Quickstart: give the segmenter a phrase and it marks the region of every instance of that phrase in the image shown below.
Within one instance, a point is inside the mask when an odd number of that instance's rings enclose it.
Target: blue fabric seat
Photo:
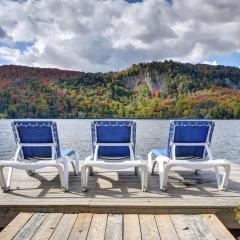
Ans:
[[[211,120],[172,120],[170,123],[168,143],[167,152],[168,150],[168,156],[172,159],[172,145],[175,143],[206,143],[210,145],[215,124],[215,122]],[[205,158],[207,153],[204,146],[176,146],[176,157],[186,157]]]
[[[12,121],[12,127],[16,143],[19,144],[55,144],[55,150],[56,154],[54,157],[55,159],[61,157],[57,127],[56,123],[52,121]],[[51,146],[23,146],[20,155],[23,159],[34,158],[52,158],[52,150]]]
[[[122,143],[131,144],[134,156],[135,156],[136,129],[136,123],[132,121],[92,121],[91,125],[92,131],[92,143],[93,153],[95,153],[96,144],[112,143],[117,146],[99,146],[98,151],[98,158],[108,158],[112,159],[125,158],[130,158],[130,148],[127,146],[121,146]]]

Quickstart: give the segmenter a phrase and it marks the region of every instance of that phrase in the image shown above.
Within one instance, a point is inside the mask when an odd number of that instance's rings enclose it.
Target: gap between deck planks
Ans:
[[[102,214],[84,213],[74,214],[52,213],[19,213],[0,233],[0,239],[9,240],[13,239],[16,240],[54,240],[52,239],[71,240],[83,239],[92,240],[122,240],[133,240],[137,239],[148,240],[191,240],[235,240],[231,234],[214,214],[205,214],[195,215],[191,214],[187,215],[181,214],[160,214],[156,215],[150,214]]]

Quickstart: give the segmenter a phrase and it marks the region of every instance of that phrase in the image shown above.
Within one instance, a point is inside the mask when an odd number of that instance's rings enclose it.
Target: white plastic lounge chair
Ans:
[[[156,163],[160,164],[159,165],[159,170],[160,190],[165,191],[167,186],[169,172],[172,167],[176,166],[180,166],[185,168],[194,169],[196,174],[200,173],[200,169],[205,169],[214,168],[216,173],[217,183],[219,189],[222,190],[227,187],[230,171],[230,164],[227,160],[221,159],[213,159],[213,157],[210,149],[210,145],[215,123],[209,120],[172,120],[170,123],[168,143],[167,149],[153,149],[148,155],[148,164],[150,172],[153,174]],[[221,182],[219,171],[219,167],[223,167],[224,173]]]
[[[0,161],[0,185],[3,192],[7,192],[10,188],[11,179],[13,168],[24,170],[30,175],[34,174],[36,170],[42,168],[51,166],[57,168],[59,172],[61,182],[61,186],[67,192],[69,188],[68,179],[68,165],[71,161],[75,174],[77,175],[79,170],[79,157],[77,153],[73,150],[69,149],[64,149],[60,148],[56,123],[52,121],[12,121],[12,127],[15,139],[17,145],[17,149],[14,158],[10,160],[6,161]],[[9,167],[8,175],[6,184],[5,180],[3,170],[4,167]],[[70,158],[70,156],[74,156],[74,159]]]
[[[96,167],[111,170],[118,170],[127,169],[133,167],[135,168],[135,171],[140,173],[142,190],[145,191],[147,190],[148,171],[141,158],[142,157],[135,156],[136,128],[136,123],[133,121],[92,121],[91,125],[92,135],[92,147],[93,151],[92,155],[87,157],[84,164],[81,169],[81,176],[82,190],[86,192],[88,181],[88,175],[92,173],[94,167]]]

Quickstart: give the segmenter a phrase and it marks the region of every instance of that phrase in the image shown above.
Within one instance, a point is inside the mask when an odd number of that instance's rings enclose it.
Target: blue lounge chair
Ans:
[[[12,121],[12,127],[17,147],[17,149],[14,158],[8,161],[0,161],[0,184],[4,193],[10,189],[10,185],[12,173],[13,168],[24,170],[30,175],[34,174],[35,170],[38,169],[50,166],[57,168],[60,176],[61,184],[65,191],[68,191],[69,187],[68,180],[68,163],[71,162],[73,166],[75,174],[78,175],[79,165],[79,158],[78,154],[74,151],[70,149],[66,149],[60,148],[56,123],[52,121]],[[3,173],[3,167],[9,167],[7,182],[6,184]],[[71,159],[70,156],[74,156],[75,159]]]
[[[118,170],[125,169],[133,167],[138,172],[139,169],[142,185],[142,190],[145,191],[147,190],[147,181],[148,173],[147,168],[144,164],[141,158],[135,155],[136,131],[136,123],[133,121],[92,121],[91,125],[92,135],[92,155],[86,158],[84,164],[81,169],[81,176],[82,190],[86,191],[88,180],[88,175],[92,173],[92,168],[97,167],[110,170]]]
[[[194,169],[196,174],[200,173],[200,169],[214,168],[216,172],[217,183],[220,190],[222,190],[227,187],[230,171],[230,166],[229,162],[223,159],[214,159],[210,150],[210,145],[215,124],[214,121],[206,120],[172,120],[170,123],[168,145],[166,149],[161,149],[157,148],[152,150],[148,155],[148,165],[152,175],[157,162],[159,165],[159,171],[160,189],[165,191],[167,186],[168,176],[170,169],[175,166],[179,166],[187,168]],[[218,167],[223,167],[225,170],[221,181],[219,172]]]

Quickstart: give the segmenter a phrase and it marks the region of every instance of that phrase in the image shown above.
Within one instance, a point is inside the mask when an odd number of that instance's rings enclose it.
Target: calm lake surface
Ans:
[[[224,158],[236,163],[240,163],[240,120],[215,120],[216,124],[211,147],[214,158]],[[81,158],[83,159],[91,153],[91,143],[90,120],[55,120],[57,123],[61,147],[70,147],[79,152]],[[145,158],[147,157],[147,153],[154,147],[165,147],[167,143],[169,120],[137,120],[137,154]],[[11,127],[11,120],[0,120],[0,160],[8,159],[14,155],[16,148]]]

